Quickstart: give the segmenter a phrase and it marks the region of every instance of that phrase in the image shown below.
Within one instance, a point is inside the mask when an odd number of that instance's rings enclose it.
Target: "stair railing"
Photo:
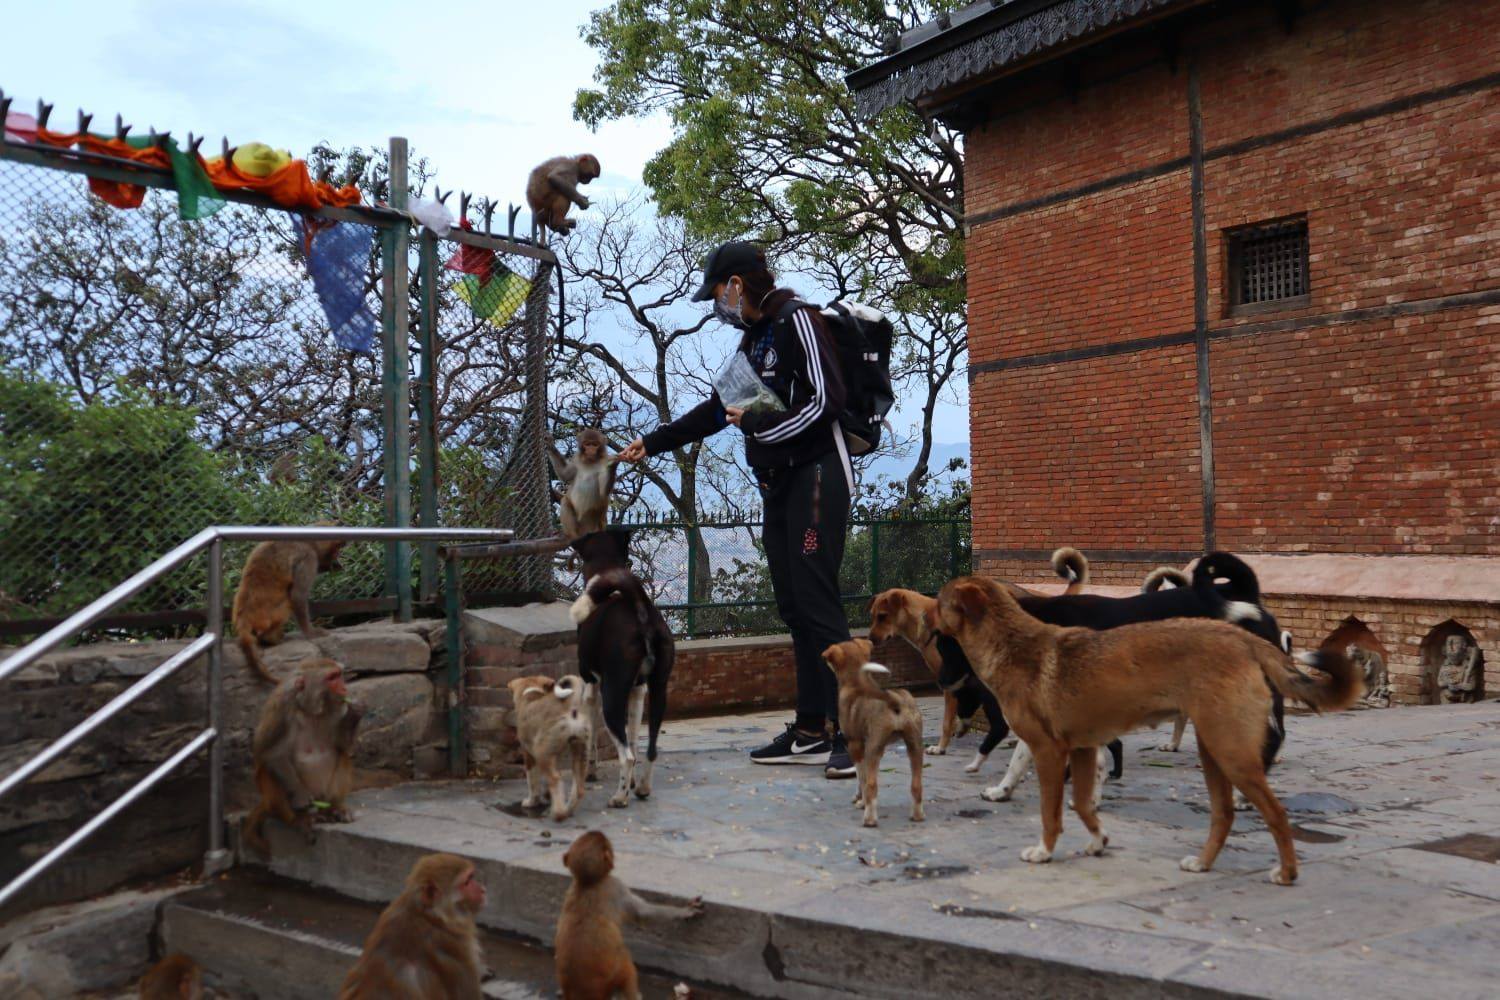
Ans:
[[[230,858],[224,842],[222,750],[221,746],[224,621],[222,547],[225,541],[327,540],[397,542],[505,542],[514,537],[511,529],[218,526],[206,528],[33,640],[0,661],[0,682],[5,681],[77,635],[118,605],[206,549],[208,554],[206,623],[204,633],[0,780],[0,799],[37,774],[87,736],[207,651],[207,726],[122,795],[0,889],[0,909],[57,862],[205,747],[209,749],[209,846],[204,858],[205,877],[229,868]]]

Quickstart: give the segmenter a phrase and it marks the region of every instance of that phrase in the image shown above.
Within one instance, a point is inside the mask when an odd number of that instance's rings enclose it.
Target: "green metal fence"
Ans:
[[[784,631],[775,604],[760,538],[761,519],[708,515],[692,523],[643,513],[622,520],[633,529],[632,548],[637,569],[679,636],[690,637],[734,633],[751,634]],[[841,589],[852,626],[868,625],[867,605],[871,596],[887,588],[902,587],[933,594],[948,579],[971,572],[971,522],[962,518],[920,516],[852,519],[849,527],[841,572]]]
[[[38,138],[51,109],[41,106],[29,132],[18,126],[0,134],[0,643],[35,633],[206,525],[239,523],[513,527],[524,536],[547,532],[551,517],[545,465],[546,350],[555,255],[521,236],[490,232],[495,202],[481,202],[474,223],[440,237],[411,218],[406,140],[391,140],[388,169],[354,207],[290,212],[253,193],[218,192],[225,204],[216,214],[191,217],[173,171]],[[414,601],[433,598],[442,585],[435,553],[402,544],[350,546],[340,571],[319,577],[314,607],[323,614],[413,613]],[[306,265],[302,228],[338,225],[369,240],[361,294],[379,332],[372,354],[340,349]],[[106,626],[154,633],[188,630],[204,621],[203,566],[188,566],[133,598]],[[532,558],[496,569],[492,587],[544,588],[552,578],[550,562]],[[134,208],[112,207],[97,196],[103,185],[133,185],[145,193]],[[248,544],[225,550],[226,593],[232,595]],[[147,141],[167,150],[168,134],[152,132]],[[452,207],[467,218],[470,198],[465,194]],[[11,103],[0,93],[0,118]],[[90,131],[81,113],[76,133]]]

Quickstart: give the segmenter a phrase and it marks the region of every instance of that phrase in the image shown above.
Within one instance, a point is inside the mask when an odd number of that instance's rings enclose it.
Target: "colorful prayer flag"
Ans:
[[[511,271],[502,264],[496,263],[494,271],[487,282],[472,274],[465,274],[455,286],[455,293],[467,303],[476,315],[497,327],[503,327],[509,322],[524,303],[530,291],[530,281],[521,275]]]
[[[345,223],[317,224],[307,231],[303,218],[294,218],[294,229],[304,248],[307,269],[336,342],[342,349],[368,354],[372,353],[376,334],[376,321],[366,302],[364,291],[365,276],[374,240],[374,232],[370,227]]]

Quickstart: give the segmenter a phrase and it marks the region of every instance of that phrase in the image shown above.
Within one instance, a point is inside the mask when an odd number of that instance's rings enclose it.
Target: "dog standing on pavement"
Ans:
[[[877,827],[878,772],[885,747],[898,740],[904,741],[911,770],[912,821],[924,821],[922,778],[924,763],[921,713],[911,693],[904,690],[885,690],[874,681],[874,675],[889,675],[889,669],[868,660],[873,647],[867,639],[853,639],[827,648],[823,654],[824,661],[837,677],[839,718],[856,771],[857,782],[854,804],[863,806],[863,824],[867,827]]]
[[[629,528],[614,526],[582,536],[570,545],[582,560],[586,587],[569,611],[578,628],[579,675],[598,692],[604,722],[615,744],[620,764],[619,787],[608,803],[612,808],[626,807],[631,790],[642,800],[650,795],[659,731],[665,714],[668,682],[676,654],[671,630],[629,565]],[[637,775],[636,747],[644,709],[648,722],[648,743],[645,765]]]
[[[551,803],[552,819],[560,822],[572,815],[582,795],[593,736],[591,703],[588,689],[580,675],[568,675],[556,680],[541,676],[528,676],[514,679],[508,683],[513,696],[515,724],[528,786],[528,794],[521,804],[524,809],[536,808],[542,804],[544,786]],[[566,760],[570,768],[573,781],[570,795],[566,794],[560,765]]]
[[[877,644],[899,636],[920,654],[935,680],[940,677],[944,653],[927,627],[925,611],[933,599],[916,591],[894,588],[875,595],[870,604],[870,639]],[[964,770],[974,773],[1009,732],[999,705],[991,694],[976,680],[957,691],[944,690],[944,716],[937,744],[926,748],[928,754],[945,755],[952,739],[964,734],[974,714],[983,708],[989,727],[989,735],[982,743],[978,754]],[[1089,580],[1089,562],[1080,551],[1072,547],[1063,547],[1054,551],[1050,562],[1058,576],[1068,582],[1064,594],[1078,593]],[[1025,590],[1030,596],[1042,596]]]
[[[958,640],[977,673],[1000,698],[1013,729],[1033,750],[1042,793],[1042,842],[1021,852],[1031,864],[1050,861],[1061,830],[1064,770],[1070,762],[1075,784],[1074,807],[1091,836],[1085,854],[1100,855],[1108,842],[1090,795],[1097,745],[1134,729],[1158,724],[1183,711],[1193,721],[1211,805],[1211,828],[1201,852],[1180,862],[1184,871],[1210,870],[1233,824],[1232,789],[1240,788],[1260,812],[1276,842],[1280,862],[1270,875],[1276,885],[1290,885],[1297,877],[1297,859],[1286,812],[1266,782],[1264,753],[1271,687],[1320,711],[1345,709],[1358,700],[1364,686],[1359,672],[1338,650],[1299,654],[1295,660],[1273,645],[1223,621],[1183,618],[1125,625],[1106,630],[1048,625],[1026,613],[1004,586],[972,575],[948,582],[940,593],[928,625]],[[1317,669],[1317,676],[1304,673],[1299,664]]]

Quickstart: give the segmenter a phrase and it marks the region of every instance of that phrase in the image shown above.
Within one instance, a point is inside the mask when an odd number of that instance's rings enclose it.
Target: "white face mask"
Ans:
[[[742,288],[736,290],[735,303],[731,306],[728,302],[729,292],[734,286],[731,282],[726,286],[724,294],[714,299],[713,314],[715,318],[726,324],[742,330],[748,328],[748,324],[745,320],[743,313],[743,295]]]

